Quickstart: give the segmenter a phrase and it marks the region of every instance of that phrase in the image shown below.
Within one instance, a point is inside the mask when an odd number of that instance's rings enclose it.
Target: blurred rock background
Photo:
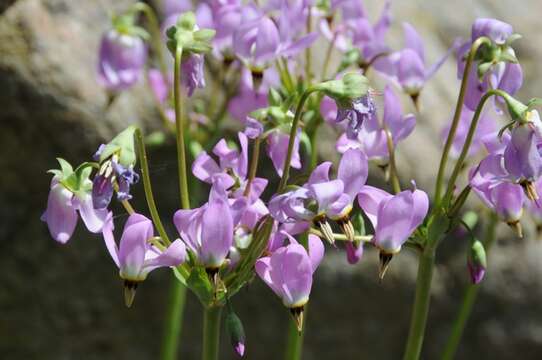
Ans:
[[[0,0],[0,253],[0,358],[8,360],[89,359],[157,359],[169,285],[169,274],[165,271],[153,273],[139,290],[134,309],[128,310],[122,305],[121,284],[100,238],[79,230],[68,246],[56,245],[39,219],[45,206],[50,177],[44,171],[56,166],[55,157],[61,155],[74,164],[86,160],[100,144],[128,124],[136,121],[149,129],[160,125],[146,89],[142,85],[120,96],[110,109],[106,109],[107,94],[95,83],[95,67],[99,37],[109,26],[108,14],[127,6],[128,0]],[[331,248],[323,267],[318,271],[309,312],[304,359],[400,359],[407,333],[416,272],[414,257],[406,250],[393,263],[384,282],[377,282],[377,253],[369,251],[357,267],[347,266],[343,254]],[[458,354],[457,359],[540,359],[542,355],[542,247],[531,228],[525,240],[516,239],[508,228],[499,228],[500,238],[490,257],[490,268]],[[476,17],[495,17],[512,24],[517,32],[525,36],[515,45],[526,75],[520,98],[542,95],[538,79],[542,74],[542,33],[539,28],[542,2],[535,0],[516,2],[501,0],[439,2],[418,0],[396,1],[392,4],[395,24],[389,40],[399,46],[402,40],[400,21],[413,22],[426,42],[429,62],[435,61],[458,36],[469,37],[470,25]],[[441,144],[440,129],[449,120],[458,88],[453,61],[447,63],[421,95],[422,111],[415,134],[401,147],[400,168],[402,179],[415,178],[421,188],[432,189]],[[466,240],[450,237],[443,246],[433,284],[433,299],[423,358],[436,359],[446,339],[467,277],[464,252]],[[233,300],[248,333],[248,359],[281,359],[288,315],[277,298],[257,280]],[[151,152],[151,174],[156,181],[157,201],[164,217],[170,219],[175,209],[176,169],[172,142]],[[200,308],[195,297],[188,296],[180,359],[198,359],[200,347]],[[376,17],[382,5],[380,1],[367,1],[368,11]],[[224,336],[222,359],[235,358]],[[138,186],[136,198],[143,200],[142,191]],[[144,210],[143,201],[134,205]]]

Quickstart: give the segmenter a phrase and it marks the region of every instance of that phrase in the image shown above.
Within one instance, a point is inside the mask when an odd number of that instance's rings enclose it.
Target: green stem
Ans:
[[[186,294],[186,287],[175,277],[172,278],[168,308],[165,320],[165,326],[162,347],[161,360],[173,360],[177,359],[179,345],[179,341],[181,333],[184,309]]]
[[[424,250],[419,259],[415,298],[409,333],[404,355],[403,360],[418,360],[421,352],[429,309],[430,301],[430,291],[434,265],[435,249],[431,246],[427,246]]]
[[[401,192],[400,182],[399,181],[396,164],[395,159],[395,148],[393,143],[393,139],[391,133],[386,125],[384,125],[384,130],[386,135],[387,145],[389,156],[390,175],[390,179],[394,192],[397,193]]]
[[[222,307],[218,306],[212,306],[204,309],[203,330],[203,345],[202,360],[218,360],[219,345],[220,339],[220,329],[221,315]]]
[[[309,87],[302,95],[297,106],[293,121],[291,127],[288,148],[283,170],[283,175],[279,184],[278,191],[276,192],[280,192],[286,187],[289,175],[290,165],[292,157],[295,140],[297,134],[297,130],[301,116],[302,111],[305,103],[308,97],[314,92],[319,90],[314,88]]]
[[[444,349],[441,359],[444,360],[450,360],[454,359],[458,347],[468,320],[470,316],[478,294],[479,284],[474,284],[470,283],[466,286],[462,302],[452,328],[452,330]],[[498,222],[496,215],[492,212],[486,231],[485,238],[483,242],[486,253],[488,253],[496,237],[496,226]]]
[[[301,332],[298,331],[296,323],[294,319],[290,317],[288,326],[286,347],[284,359],[287,360],[300,360],[302,355],[303,343],[304,335],[306,327],[305,324],[307,316],[308,303],[304,307],[304,319],[302,330]]]
[[[445,207],[450,202],[453,195],[453,192],[455,187],[455,183],[461,171],[462,167],[471,145],[481,113],[486,102],[491,96],[498,95],[507,95],[502,90],[494,89],[489,91],[483,95],[476,109],[472,120],[470,126],[466,139],[459,157],[456,163],[451,176],[448,182],[448,185],[443,200]]]
[[[326,79],[327,70],[331,59],[331,55],[337,38],[338,32],[335,32],[330,43],[328,44],[328,48],[327,48],[322,70],[322,80]]]
[[[373,237],[372,235],[356,235],[354,238],[355,241],[365,242],[369,243],[372,241]],[[338,241],[350,241],[347,236],[343,234],[333,233],[334,239]],[[312,228],[311,227],[308,231],[309,233],[317,236],[321,238],[325,237],[324,236],[319,230]]]
[[[134,4],[134,11],[141,11],[145,16],[149,24],[152,40],[152,44],[155,52],[158,58],[160,70],[166,77],[168,72],[167,65],[165,59],[162,36],[160,28],[159,22],[153,9],[147,4],[142,2],[137,2],[139,3]]]
[[[459,93],[452,122],[445,144],[441,158],[438,171],[435,188],[434,207],[438,208],[440,204],[444,178],[444,174],[450,150],[454,140],[459,122],[463,105],[468,83],[469,73],[472,63],[477,52],[481,45],[490,43],[489,39],[485,37],[481,37],[474,41],[471,47],[466,61]]]
[[[312,63],[311,48],[312,47],[308,46],[305,51],[305,72],[308,86],[309,85],[310,86],[312,82]],[[312,12],[310,6],[308,9],[308,13],[306,23],[306,33],[309,34],[312,32]]]
[[[245,197],[249,197],[251,189],[252,183],[256,175],[258,166],[260,150],[261,141],[262,139],[261,137],[257,137],[254,143],[252,156],[249,171],[247,184],[243,194]]]
[[[144,143],[143,136],[141,131],[138,127],[135,131],[135,138],[137,146],[138,152],[145,195],[147,202],[150,214],[154,224],[157,228],[158,232],[160,236],[164,241],[167,245],[172,244],[161,221],[156,205],[153,194],[152,187],[149,174],[148,161]]]
[[[187,169],[186,158],[186,151],[184,135],[184,124],[182,110],[181,70],[181,60],[183,51],[182,47],[178,47],[175,53],[174,76],[174,91],[175,107],[176,129],[177,157],[178,165],[179,191],[181,204],[183,209],[189,209],[190,205],[188,187]]]

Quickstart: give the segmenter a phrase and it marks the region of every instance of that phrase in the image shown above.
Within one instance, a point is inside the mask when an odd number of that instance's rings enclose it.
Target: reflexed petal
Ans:
[[[311,184],[327,182],[329,181],[329,172],[332,165],[332,163],[328,161],[320,164],[314,169],[309,178],[307,184]]]
[[[411,234],[413,203],[413,197],[410,191],[406,190],[382,202],[380,205],[378,213],[378,223],[375,231],[374,242],[379,248],[387,253],[396,253]]]
[[[161,253],[157,256],[151,259],[145,260],[141,275],[145,276],[151,271],[157,268],[162,267],[170,267],[179,265],[186,260],[186,249],[185,245],[181,239],[178,239],[171,243],[165,251]]]
[[[366,155],[359,149],[348,149],[343,155],[339,164],[337,178],[343,182],[344,188],[344,192],[349,195],[352,200],[353,200],[367,180],[368,172],[368,160]]]
[[[392,197],[392,195],[380,189],[367,185],[365,185],[361,190],[358,195],[358,202],[360,206],[363,210],[371,222],[374,228],[376,229],[378,222],[378,210],[382,201]]]
[[[153,237],[154,233],[152,221],[140,214],[131,214],[125,225],[119,246],[119,256],[120,274],[122,278],[129,280],[140,280],[140,275],[145,259],[145,255],[148,248],[147,240]]]
[[[204,212],[202,217],[201,244],[201,256],[200,260],[208,267],[220,267],[223,263],[233,242],[233,221],[229,206],[225,200],[217,198],[210,200],[208,207]]]
[[[92,198],[91,194],[85,194],[82,199],[77,198],[78,206],[77,206],[82,220],[87,228],[90,232],[97,233],[101,232],[109,212],[107,209],[94,209]]]
[[[499,217],[503,221],[512,223],[518,221],[522,214],[522,209],[524,201],[524,192],[521,186],[519,185],[506,182],[502,182],[491,189],[491,199],[495,206],[495,210]]]
[[[290,307],[296,307],[304,305],[308,300],[312,284],[312,267],[310,259],[304,247],[298,244],[290,244],[284,248],[278,250],[271,257],[271,277],[276,285],[280,284],[283,296],[282,300],[285,306]]]
[[[425,55],[423,41],[418,33],[410,23],[404,22],[403,25],[403,29],[405,40],[405,48],[411,49],[416,52],[418,56],[422,63],[425,63]]]
[[[118,247],[115,241],[113,233],[114,228],[113,217],[112,211],[110,212],[102,229],[102,232],[107,249],[115,264],[119,267],[119,262]]]
[[[221,170],[217,163],[206,153],[208,152],[202,151],[197,157],[194,161],[192,165],[192,172],[196,178],[205,182],[211,183],[212,176],[217,173],[221,172]]]
[[[335,180],[323,183],[312,184],[308,186],[309,191],[312,197],[318,201],[318,207],[319,211],[325,211],[333,202],[337,201],[344,191],[344,186],[342,180]]]
[[[402,50],[398,64],[398,80],[405,91],[409,94],[416,94],[420,92],[425,82],[425,66],[422,59],[419,56],[414,50],[407,48]]]
[[[324,256],[325,250],[324,246],[321,240],[318,236],[312,234],[308,234],[308,254],[311,262],[313,274],[321,262]]]
[[[57,183],[51,187],[48,198],[47,208],[41,219],[47,223],[51,236],[57,241],[64,244],[70,239],[75,229],[77,222],[77,214],[75,209],[72,204],[73,194],[61,184]]]
[[[257,37],[255,43],[255,49],[254,58],[256,64],[261,64],[265,62],[273,59],[276,54],[280,40],[278,30],[275,24],[272,20],[267,17],[263,17],[259,22],[258,31]]]

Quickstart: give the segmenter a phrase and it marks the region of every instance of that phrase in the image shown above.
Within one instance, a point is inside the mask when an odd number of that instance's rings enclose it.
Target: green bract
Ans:
[[[118,162],[122,165],[127,167],[135,165],[137,159],[135,150],[134,133],[137,127],[133,126],[130,126],[124,130],[116,136],[113,140],[105,146],[100,156],[99,162],[101,163],[116,154],[118,157]]]
[[[196,19],[194,13],[190,12],[187,12],[180,15],[176,25],[169,28],[166,32],[168,39],[167,44],[168,48],[172,53],[176,52],[178,48],[182,48],[183,53],[189,54],[191,53],[202,54],[210,52],[212,48],[211,42],[215,35],[215,30],[209,29],[197,29],[196,24]]]
[[[58,178],[59,183],[61,184],[71,192],[77,194],[86,193],[90,191],[92,187],[92,183],[89,179],[92,169],[95,164],[87,162],[80,165],[74,170],[72,166],[65,160],[61,158],[57,158],[60,165],[60,169],[52,169],[48,171]]]
[[[369,88],[369,82],[366,77],[358,73],[346,73],[340,80],[330,80],[319,84],[315,86],[315,90],[321,91],[326,95],[334,99],[338,104],[349,104],[354,100],[367,95]]]

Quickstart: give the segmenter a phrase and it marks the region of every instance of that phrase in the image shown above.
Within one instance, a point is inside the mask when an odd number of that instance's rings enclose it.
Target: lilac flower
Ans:
[[[127,307],[131,307],[135,295],[135,291],[139,283],[145,280],[149,272],[160,267],[170,267],[177,266],[184,262],[186,258],[186,251],[184,243],[179,239],[176,240],[163,251],[155,246],[150,244],[149,241],[154,235],[153,225],[151,220],[142,215],[135,213],[130,216],[126,222],[118,247],[113,234],[114,225],[111,214],[103,228],[103,235],[108,250],[114,262],[119,268],[119,275],[124,280],[125,296],[125,302]]]
[[[267,138],[267,143],[266,150],[267,154],[271,160],[278,175],[282,178],[284,165],[286,160],[289,138],[289,134],[281,131],[280,129],[277,129],[270,133]],[[300,132],[298,132],[295,138],[292,157],[290,164],[291,167],[297,169],[301,168],[301,159],[299,153],[299,146]]]
[[[113,194],[115,185],[118,185],[117,198],[120,201],[129,200],[133,197],[130,194],[130,186],[138,182],[139,180],[139,176],[133,169],[133,165],[128,166],[124,166],[119,163],[117,155],[113,155],[112,158],[103,162],[97,175],[94,177],[92,191],[92,198],[94,209],[106,209],[110,204]]]
[[[471,145],[469,149],[468,155],[471,156],[477,153],[480,149],[483,143],[483,140],[489,136],[497,137],[496,130],[496,120],[486,112],[483,112],[478,121],[478,125],[474,134]],[[460,154],[466,139],[474,113],[468,108],[464,106],[462,110],[455,136],[450,152],[451,157],[457,158]],[[441,131],[443,141],[449,133],[450,126],[449,124]]]
[[[277,53],[279,47],[280,39],[279,32],[274,22],[268,17],[264,15],[257,9],[251,6],[245,6],[242,11],[242,18],[241,23],[233,35],[233,49],[236,55],[242,59],[251,68],[264,69],[269,61],[273,60]]]
[[[513,63],[500,61],[491,61],[490,69],[485,73],[481,79],[478,76],[478,71],[477,66],[472,66],[468,75],[468,84],[465,97],[465,105],[470,109],[474,111],[484,93],[491,88],[496,89],[500,89],[512,95],[518,91],[523,82],[523,74],[521,66],[517,63]],[[473,42],[480,37],[485,36],[489,38],[498,46],[504,46],[508,39],[512,35],[513,29],[510,25],[495,19],[486,19],[482,18],[475,21],[472,27],[471,37],[471,41],[464,44],[458,49],[458,78],[462,79],[466,62],[466,58]],[[512,52],[513,56],[513,49],[509,47],[504,51]]]
[[[97,233],[101,232],[108,213],[107,209],[95,210],[92,204],[92,198],[90,194],[86,192],[73,193],[60,182],[57,175],[52,180],[47,203],[47,207],[41,218],[42,221],[46,222],[51,236],[57,241],[62,244],[67,243],[73,234],[78,220],[77,211],[85,225],[90,232]]]
[[[178,210],[174,216],[174,223],[183,240],[190,250],[194,253],[201,264],[209,271],[213,271],[217,272],[224,264],[233,243],[234,226],[239,222],[240,215],[244,209],[243,204],[244,199],[240,199],[234,205],[230,206],[224,186],[220,180],[216,180],[213,184],[208,202],[201,207],[195,209],[185,210]]]
[[[359,193],[358,200],[359,204],[371,222],[375,230],[373,242],[380,250],[380,256],[381,262],[380,275],[381,279],[385,273],[393,255],[399,252],[402,246],[423,221],[428,211],[429,203],[428,197],[426,193],[418,189],[402,191],[394,196],[384,191],[374,187],[365,185]]]
[[[217,32],[214,41],[214,47],[215,53],[221,53],[227,56],[232,56],[233,39],[233,35],[236,29],[240,26],[242,18],[242,5],[240,0],[228,0],[226,1],[217,1],[212,3],[212,9],[215,28]]]
[[[179,14],[188,11],[192,10],[192,2],[188,0],[161,0],[162,10],[163,14],[167,17],[175,14]]]
[[[299,331],[302,326],[302,317],[304,305],[308,302],[312,284],[312,280],[313,274],[323,258],[324,254],[324,247],[320,239],[314,235],[309,235],[308,246],[308,251],[292,237],[288,236],[290,240],[290,244],[278,249],[269,256],[260,258],[256,261],[255,268],[256,272],[259,276],[273,291],[276,295],[280,297],[284,305],[289,308],[297,322]]]
[[[352,208],[352,204],[357,193],[366,182],[368,171],[367,158],[360,150],[352,149],[344,153],[339,166],[338,179],[334,180],[329,179],[330,162],[321,163],[312,173],[307,183],[300,188],[274,197],[269,203],[269,210],[273,217],[280,222],[312,222],[319,227],[325,237],[331,244],[335,241],[330,226],[327,222],[326,217],[336,220],[350,239],[353,240],[354,232],[348,216]]]
[[[375,62],[375,69],[384,74],[397,84],[416,101],[417,97],[421,91],[426,81],[430,79],[442,65],[450,54],[458,46],[455,43],[446,53],[443,57],[430,67],[426,66],[425,51],[422,39],[411,24],[404,22],[403,27],[405,42],[404,49],[393,53],[386,57],[380,59]]]
[[[502,154],[490,154],[480,162],[476,168],[472,169],[469,175],[469,183],[474,191],[478,196],[488,207],[496,212],[500,219],[508,224],[516,230],[520,236],[522,231],[519,223],[522,213],[522,209],[524,201],[524,193],[521,185],[515,184],[507,181],[508,174],[504,166],[504,159]]]
[[[181,74],[182,72],[181,80],[183,84],[187,89],[188,93],[188,96],[192,96],[193,93],[196,88],[205,88],[204,69],[204,58],[202,54],[191,54],[181,61]]]
[[[171,82],[166,79],[163,75],[160,70],[156,69],[149,69],[147,77],[148,79],[149,85],[155,97],[160,104],[163,104],[166,100],[168,95]]]
[[[109,90],[116,91],[124,90],[129,88],[139,81],[142,75],[147,56],[147,50],[143,40],[139,37],[134,35],[121,33],[113,28],[104,34],[101,41],[99,53],[98,72],[98,78],[100,83]]]
[[[221,139],[214,147],[213,152],[219,159],[218,163],[208,154],[204,151],[199,154],[192,165],[192,171],[195,177],[208,183],[213,183],[213,180],[220,178],[224,187],[230,191],[231,195],[236,198],[243,196],[247,183],[248,153],[248,140],[245,134],[240,132],[238,134],[241,150],[231,149],[227,144],[225,139]],[[250,195],[251,203],[259,198],[267,184],[267,179],[257,177],[252,180]]]
[[[538,117],[538,113],[536,113],[536,123],[528,123],[516,126],[511,133],[511,138],[504,151],[504,163],[505,167],[515,180],[520,182],[533,182],[541,176],[542,172],[542,156],[539,149],[539,144],[542,140],[537,129],[541,121]]]
[[[382,165],[386,165],[389,158],[389,154],[387,144],[387,137],[385,128],[389,129],[394,147],[402,140],[409,136],[414,129],[416,122],[416,117],[412,114],[403,115],[400,100],[389,85],[385,87],[384,94],[384,112],[381,124],[376,116],[374,116],[367,120],[355,139],[349,139],[347,135],[343,134],[336,143],[337,150],[342,153],[351,148],[359,148],[366,154],[369,160],[374,160]]]
[[[362,4],[360,1],[350,0],[345,1],[339,1],[336,7],[340,8],[342,15],[342,22],[337,24],[333,24],[323,18],[319,23],[321,32],[329,41],[333,41],[336,48],[344,53],[353,47],[360,49],[361,61],[363,64],[367,64],[376,56],[389,51],[388,47],[385,43],[385,36],[389,29],[391,22],[391,1],[386,1],[383,8],[381,15],[374,25],[370,23]]]
[[[346,122],[346,134],[349,139],[356,139],[364,121],[365,121],[376,115],[376,108],[370,95],[366,95],[347,104],[339,104],[335,123],[339,123]]]

